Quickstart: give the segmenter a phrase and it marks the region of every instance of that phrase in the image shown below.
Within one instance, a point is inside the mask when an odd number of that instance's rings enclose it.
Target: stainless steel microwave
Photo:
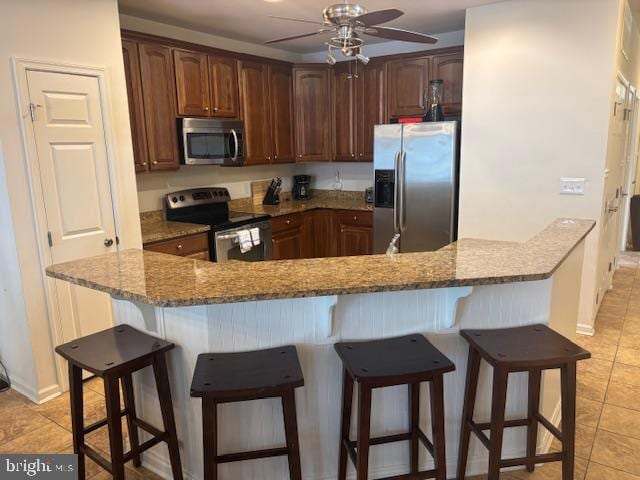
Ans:
[[[196,118],[179,118],[178,122],[182,163],[186,165],[208,165],[241,166],[244,161],[244,141],[243,122],[238,120],[227,120]]]

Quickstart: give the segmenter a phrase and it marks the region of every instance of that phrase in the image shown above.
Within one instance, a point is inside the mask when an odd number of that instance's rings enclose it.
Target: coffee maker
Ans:
[[[295,175],[293,178],[294,182],[293,189],[293,195],[295,200],[304,200],[310,198],[310,187],[311,175]]]

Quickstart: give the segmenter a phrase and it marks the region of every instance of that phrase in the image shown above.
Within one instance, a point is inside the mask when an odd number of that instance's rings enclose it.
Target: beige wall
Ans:
[[[34,226],[34,218],[18,118],[25,112],[17,112],[11,61],[12,57],[50,62],[106,68],[108,87],[108,110],[111,120],[111,136],[115,149],[113,157],[118,183],[115,195],[119,234],[124,248],[140,246],[140,235],[126,90],[120,42],[119,21],[116,0],[31,0],[17,2],[2,2],[0,56],[0,131],[4,152],[4,176],[7,182],[12,220],[5,215],[1,217],[3,235],[13,233],[12,241],[17,245],[17,265],[2,264],[0,275],[19,285],[13,300],[24,305],[24,310],[17,309],[14,316],[0,318],[0,332],[15,332],[16,350],[33,359],[30,365],[11,362],[11,374],[14,379],[24,381],[20,388],[34,400],[55,392],[58,388],[46,300]],[[19,334],[25,327],[28,331],[28,338],[22,338]],[[34,367],[38,378],[30,378],[29,370]]]
[[[514,240],[526,240],[556,217],[600,218],[611,96],[611,87],[615,72],[615,50],[618,19],[618,0],[513,0],[467,10],[465,48],[460,215],[460,236]],[[586,243],[580,314],[581,329],[588,330],[593,324],[599,227],[589,235]],[[583,177],[587,179],[585,196],[559,196],[559,177]]]

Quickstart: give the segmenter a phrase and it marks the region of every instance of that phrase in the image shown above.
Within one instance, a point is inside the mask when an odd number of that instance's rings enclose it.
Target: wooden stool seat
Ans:
[[[278,348],[247,352],[217,353],[199,354],[191,386],[191,397],[201,397],[205,395],[221,400],[225,399],[230,400],[237,398],[266,398],[279,395],[285,388],[293,389],[304,385],[304,381],[295,346],[287,346]]]
[[[202,397],[204,469],[204,480],[214,480],[218,479],[217,464],[281,456],[287,456],[291,480],[302,480],[295,399],[295,388],[303,386],[304,380],[295,345],[275,348],[255,351],[224,353],[206,353],[198,356],[191,387],[191,397]],[[282,402],[286,446],[218,455],[217,408],[218,404],[267,398],[280,397]]]
[[[132,362],[142,362],[174,348],[174,344],[152,336],[138,330],[128,325],[122,325],[89,335],[56,347],[55,351],[64,358],[85,370],[100,376],[113,373],[123,369],[128,369]]]
[[[366,480],[368,475],[369,446],[405,441],[409,441],[410,463],[410,474],[391,477],[385,479],[446,479],[445,430],[443,379],[444,373],[455,370],[453,363],[420,334],[378,340],[337,343],[333,346],[343,362],[343,382],[341,428],[338,480],[346,480],[348,457],[352,460],[356,468],[357,480]],[[371,402],[373,389],[393,386],[402,384],[408,385],[408,406],[410,421],[409,431],[375,438],[370,437]],[[420,428],[420,382],[429,382],[432,425],[432,441]],[[350,440],[351,415],[354,383],[358,386],[357,441]],[[419,446],[420,442],[434,458],[434,469],[419,472]]]
[[[469,351],[459,451],[457,480],[465,479],[471,431],[475,434],[483,445],[489,450],[488,480],[499,480],[501,468],[525,466],[529,472],[534,472],[535,464],[562,461],[562,480],[574,480],[576,385],[576,367],[577,361],[589,358],[591,354],[544,324],[528,326],[502,329],[472,330],[462,330],[459,334],[469,342]],[[541,374],[543,370],[561,369],[561,429],[559,429],[540,413]],[[505,420],[505,415],[509,373],[528,371],[528,405],[526,418]],[[484,358],[493,368],[491,420],[480,424],[473,419],[481,362]],[[526,456],[519,458],[501,459],[504,428],[527,427]],[[537,454],[537,444],[539,423],[562,443],[562,452]],[[490,431],[490,436],[485,435],[485,431]]]
[[[509,365],[510,371],[516,371],[519,365],[526,370],[535,367],[546,368],[565,363],[572,360],[576,361],[589,358],[590,353],[545,325],[539,324],[535,325],[512,328],[481,330],[463,330],[459,333],[490,364],[494,366],[501,364]]]
[[[83,480],[85,476],[85,454],[111,474],[115,480],[125,480],[125,462],[133,461],[134,466],[141,466],[141,453],[161,442],[167,443],[174,480],[183,480],[165,353],[174,348],[174,344],[147,334],[127,325],[122,325],[89,335],[56,347],[55,351],[69,362],[69,386],[74,454],[78,454],[78,479]],[[164,426],[161,430],[138,418],[136,414],[132,377],[132,373],[148,366],[153,367]],[[83,404],[83,368],[103,379],[105,391],[106,418],[89,425],[84,425]],[[105,426],[109,429],[110,461],[84,442],[85,435]],[[124,453],[121,416],[126,416],[131,448],[129,452]],[[140,445],[138,437],[138,427],[150,434],[150,439]],[[122,386],[124,409],[120,407],[120,382]]]
[[[455,370],[455,365],[420,334],[393,338],[361,342],[347,342],[334,344],[335,349],[342,360],[344,366],[355,381],[372,382],[383,382],[388,386],[395,384],[408,384],[417,381],[423,381],[435,374],[442,374]]]

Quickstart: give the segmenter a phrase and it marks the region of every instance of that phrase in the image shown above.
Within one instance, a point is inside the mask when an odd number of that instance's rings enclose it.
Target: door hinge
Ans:
[[[37,106],[33,103],[30,103],[29,106],[29,112],[31,119],[32,122],[35,122],[36,116],[36,110]]]
[[[115,241],[117,246],[118,245],[120,244],[120,240],[118,236],[115,236]]]
[[[47,232],[47,237],[49,246],[52,247],[53,245],[52,234],[49,230],[49,232]]]

